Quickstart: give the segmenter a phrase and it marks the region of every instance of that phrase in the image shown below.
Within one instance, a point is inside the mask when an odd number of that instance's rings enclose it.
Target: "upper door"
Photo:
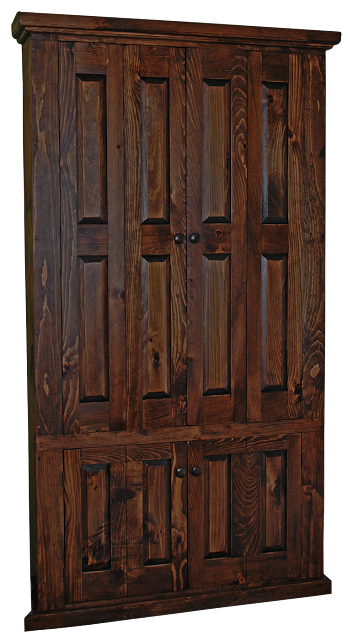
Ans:
[[[192,48],[74,43],[60,43],[60,165],[62,248],[63,432],[127,429],[134,430],[191,425],[299,418],[304,414],[316,417],[322,415],[323,381],[322,305],[323,194],[323,89],[314,92],[312,76],[322,75],[321,58],[303,61],[301,54],[243,52],[222,44],[214,48]],[[307,175],[312,158],[318,171],[317,198],[310,194],[303,170],[303,146]],[[303,104],[303,94],[317,110],[311,120]],[[42,282],[46,282],[47,267],[43,265]]]

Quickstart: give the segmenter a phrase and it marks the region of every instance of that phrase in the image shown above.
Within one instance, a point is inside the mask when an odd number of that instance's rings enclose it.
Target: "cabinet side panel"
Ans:
[[[323,518],[324,496],[324,442],[322,433],[309,432],[302,434],[302,577],[312,578],[322,576],[323,572]]]
[[[303,272],[305,276],[302,293],[303,299],[303,411],[304,417],[314,418],[323,416],[324,410],[324,274],[325,194],[325,61],[324,54],[317,55],[312,53],[303,55],[304,136],[304,206],[303,229]]]
[[[38,608],[44,610],[50,610],[63,608],[65,602],[64,583],[64,506],[62,480],[63,466],[63,451],[47,451],[37,454],[37,471],[36,475],[37,485],[37,522],[38,538],[37,542],[38,564]]]
[[[61,390],[61,364],[60,345],[61,337],[60,260],[60,202],[59,179],[59,118],[57,94],[58,72],[58,49],[56,43],[31,41],[32,117],[32,198],[26,194],[28,214],[32,219],[32,238],[33,262],[34,330],[34,365],[36,404],[35,422],[38,435],[57,434],[62,433]]]

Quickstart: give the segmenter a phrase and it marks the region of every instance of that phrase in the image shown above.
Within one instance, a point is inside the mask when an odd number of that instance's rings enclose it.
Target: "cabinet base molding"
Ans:
[[[25,631],[68,627],[138,618],[231,606],[330,594],[331,590],[331,580],[325,576],[321,578],[252,588],[232,590],[219,590],[211,592],[193,592],[175,593],[162,596],[149,596],[149,598],[132,598],[122,603],[71,610],[47,612],[30,612],[25,619]]]

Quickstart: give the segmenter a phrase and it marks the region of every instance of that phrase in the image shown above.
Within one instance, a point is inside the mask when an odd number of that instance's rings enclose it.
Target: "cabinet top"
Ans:
[[[193,44],[223,43],[245,48],[267,48],[276,49],[285,47],[299,49],[315,48],[328,49],[341,41],[341,32],[326,31],[229,25],[169,21],[144,20],[53,14],[18,12],[12,24],[12,35],[20,44],[24,43],[29,34],[46,34],[55,40],[74,40],[81,39],[93,41],[103,40],[108,41],[116,41],[117,37],[127,43],[142,41],[146,44],[161,44],[177,46],[189,46]]]

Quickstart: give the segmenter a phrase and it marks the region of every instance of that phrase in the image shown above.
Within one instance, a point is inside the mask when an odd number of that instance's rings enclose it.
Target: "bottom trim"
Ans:
[[[325,575],[323,578],[261,587],[237,590],[220,590],[205,593],[199,592],[180,594],[171,594],[166,597],[155,596],[153,600],[149,599],[126,602],[121,604],[107,605],[81,609],[42,613],[32,612],[25,617],[25,631],[69,627],[161,615],[190,611],[238,605],[322,595],[331,593],[331,582]]]

